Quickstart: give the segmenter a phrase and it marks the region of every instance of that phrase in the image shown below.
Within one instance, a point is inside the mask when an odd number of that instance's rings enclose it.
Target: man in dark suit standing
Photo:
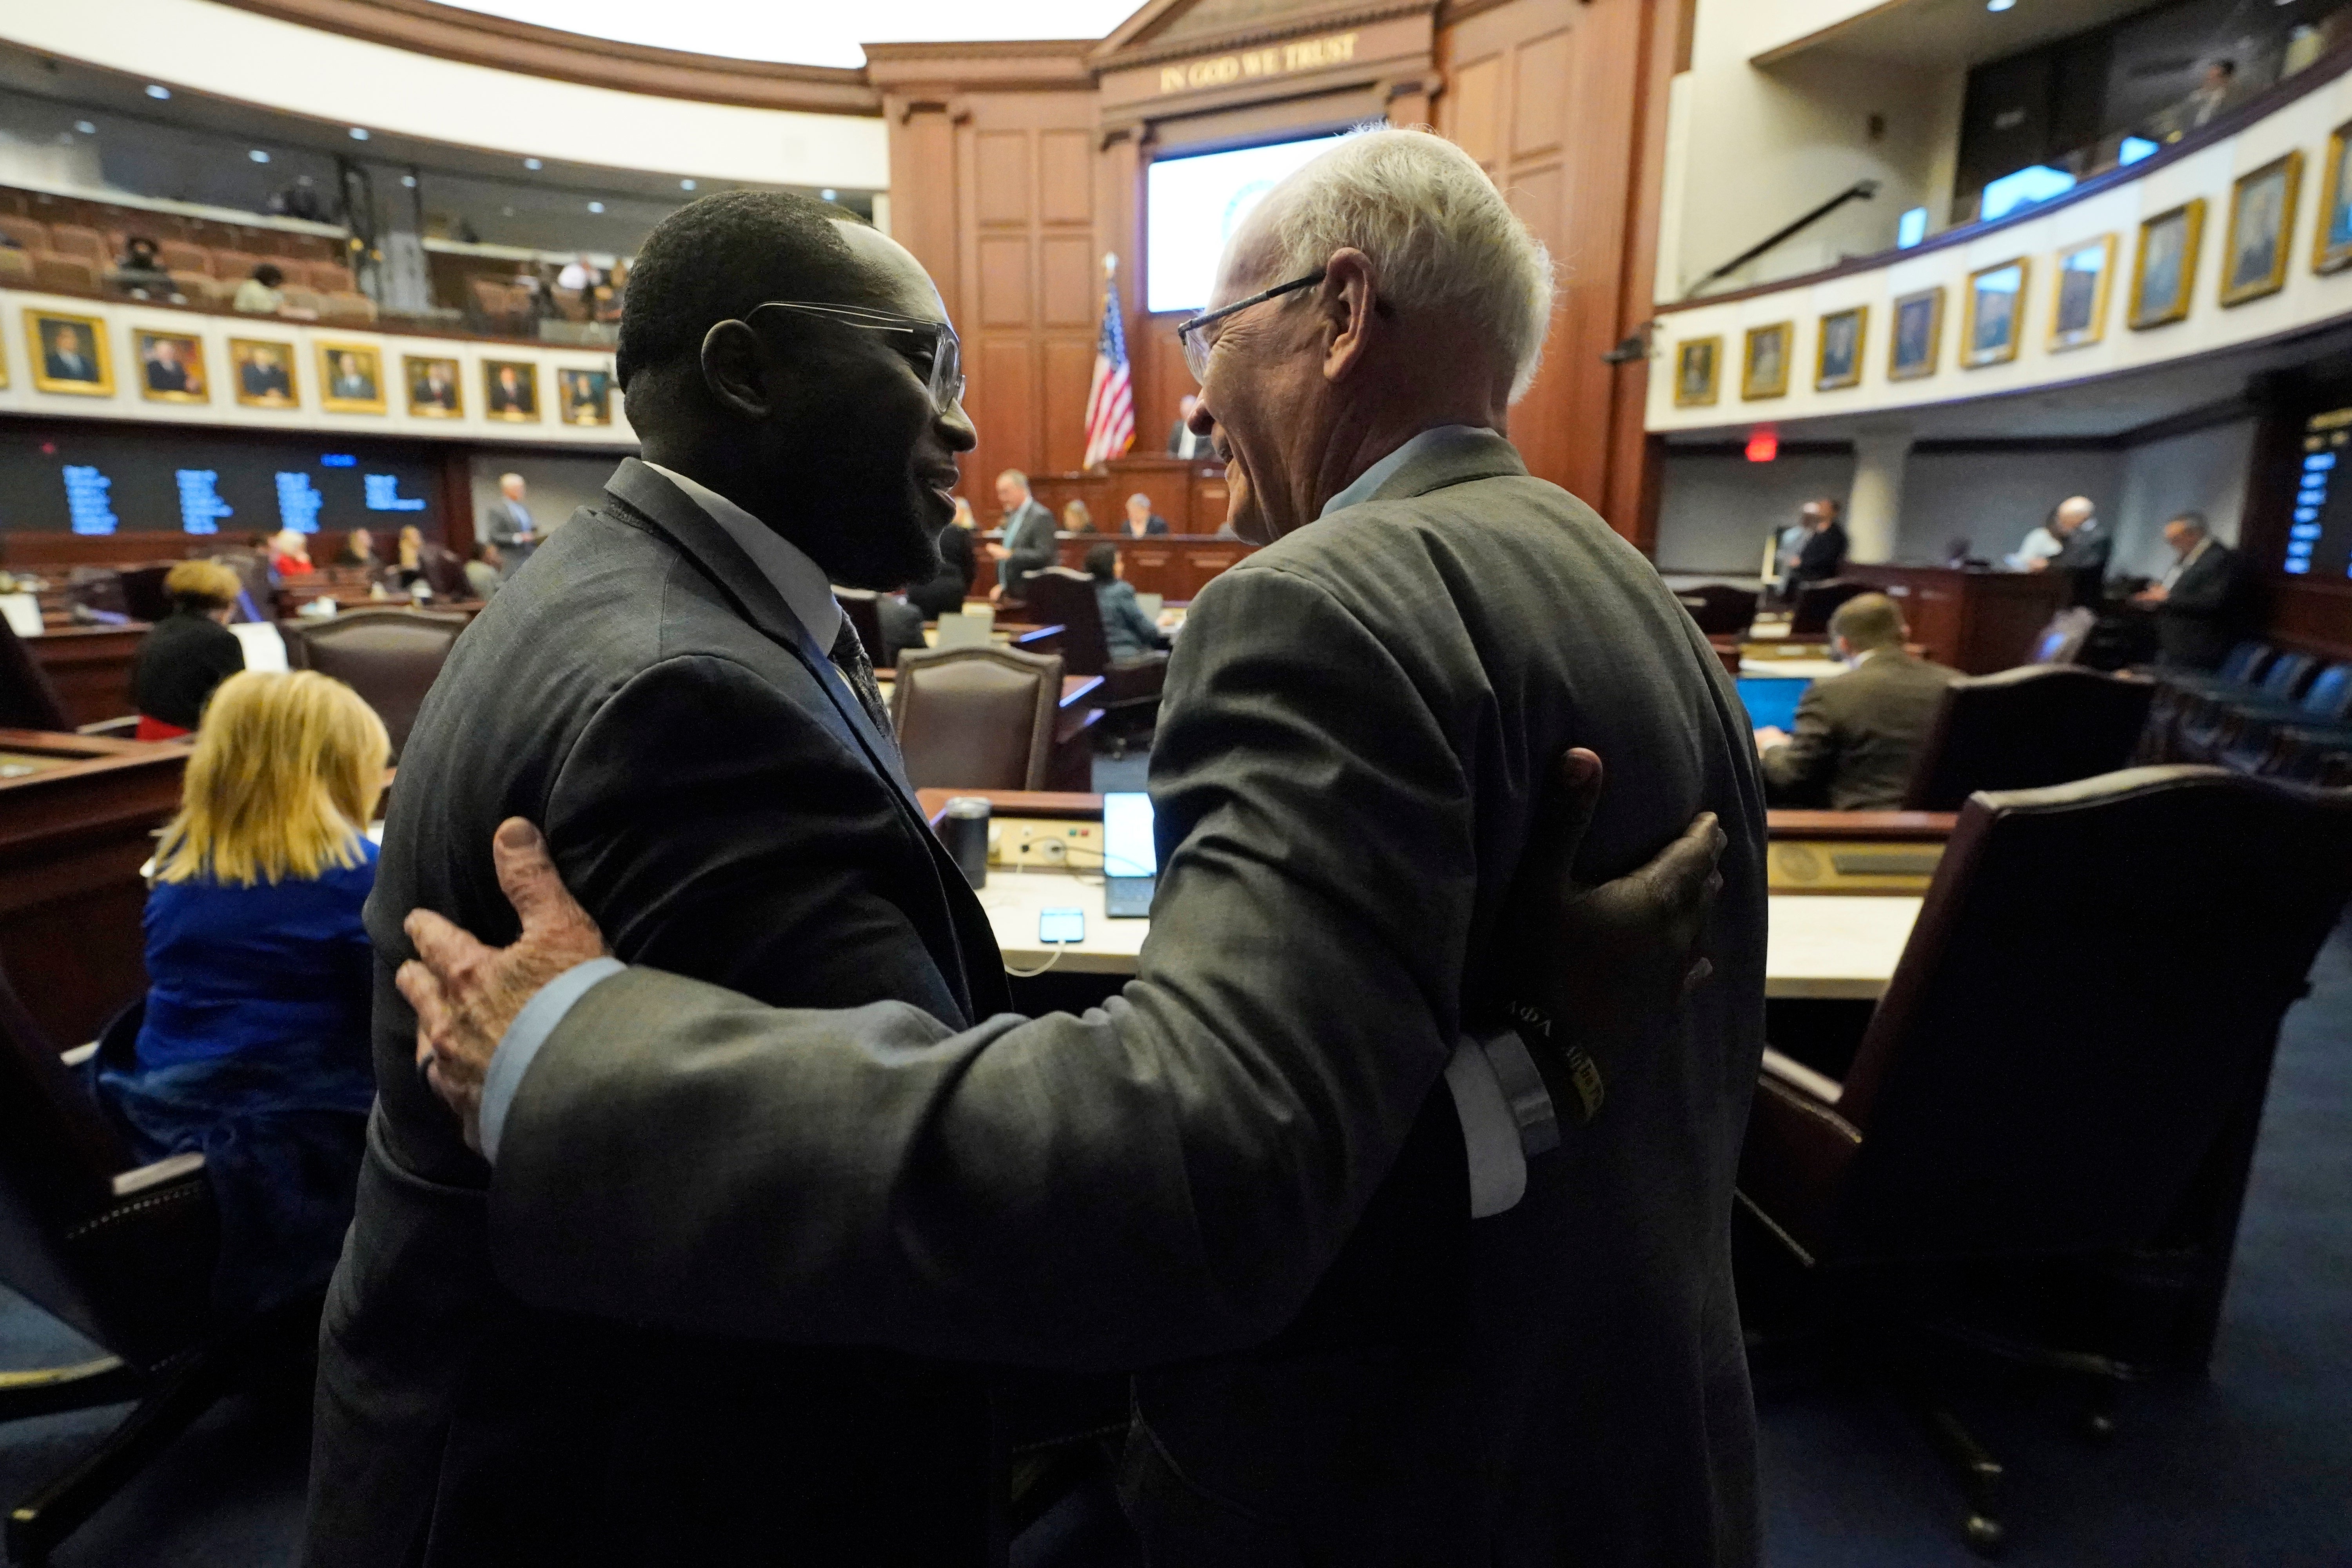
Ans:
[[[2134,596],[2134,602],[2155,609],[2160,664],[2170,668],[2216,669],[2233,644],[2252,629],[2252,586],[2242,554],[2212,538],[2203,515],[2193,511],[2179,515],[2164,525],[2163,537],[2175,552],[2176,562],[2161,580]]]
[[[1903,648],[1906,626],[1894,602],[1882,594],[1864,594],[1843,603],[1830,619],[1832,647],[1853,668],[1811,685],[1798,703],[1792,735],[1769,726],[1755,732],[1766,784],[1776,805],[1849,810],[1891,810],[1900,807],[1917,753],[1934,721],[1945,687],[1960,677],[1957,670],[1913,657]]]
[[[500,1277],[529,1300],[708,1331],[767,1332],[1055,1367],[1138,1367],[1122,1494],[1156,1568],[1318,1562],[1357,1568],[1755,1563],[1759,1546],[1752,1421],[1728,1248],[1733,1173],[1761,1045],[1764,910],[1762,793],[1738,698],[1702,636],[1649,564],[1575,498],[1530,476],[1500,429],[1540,350],[1552,295],[1550,263],[1469,157],[1428,133],[1386,130],[1349,138],[1267,194],[1230,244],[1211,310],[1183,332],[1244,535],[1266,545],[1201,593],[1172,662],[1151,771],[1162,875],[1139,974],[1101,1010],[970,1028],[905,1007],[796,1014],[607,958],[576,918],[536,922],[501,955],[421,913],[414,921],[444,978],[409,965],[435,1083],[479,1117],[496,1166],[488,1232]],[[1586,880],[1625,870],[1709,812],[1730,836],[1708,937],[1715,980],[1679,1002],[1610,1016],[1526,953],[1513,897],[1549,760],[1576,745],[1609,758],[1610,782],[1576,865]],[[519,886],[533,910],[561,896],[544,878]]]
[[[2095,503],[2088,497],[2075,496],[2062,502],[2053,514],[2049,527],[2061,542],[2058,554],[2029,562],[2028,570],[2064,573],[2069,581],[2069,605],[2096,609],[2104,600],[2105,581],[2112,550],[2112,537],[2096,515]]]
[[[866,658],[827,583],[893,587],[936,566],[933,539],[951,517],[956,455],[974,443],[940,298],[913,258],[874,231],[801,196],[740,191],[680,208],[646,239],[629,293],[616,358],[643,447],[546,546],[552,567],[511,581],[455,647],[405,746],[368,925],[380,956],[375,1025],[379,1094],[353,1225],[322,1327],[306,1563],[315,1568],[801,1563],[986,1564],[995,1556],[997,1470],[980,1374],[886,1352],[696,1339],[520,1300],[493,1277],[485,1226],[488,1170],[412,1068],[414,1020],[391,978],[407,951],[401,918],[420,904],[488,931],[511,922],[487,852],[495,825],[518,812],[542,823],[557,861],[626,955],[803,1007],[897,1003],[960,1028],[1005,1010],[1009,999],[985,914],[929,831],[904,778]],[[835,307],[890,313],[905,333],[863,331]]]
[[[1199,405],[1198,396],[1186,395],[1180,399],[1178,418],[1171,426],[1167,447],[1169,455],[1189,458],[1212,457],[1211,438],[1192,428],[1193,416]]]
[[[1010,595],[1016,596],[1023,577],[1055,564],[1059,555],[1053,514],[1034,500],[1026,475],[1016,469],[1006,469],[997,477],[995,489],[1003,510],[1002,541],[986,545],[988,556],[998,563],[999,583],[991,598]]]
[[[1806,531],[1795,560],[1784,576],[1784,597],[1792,604],[1804,584],[1833,579],[1842,572],[1849,546],[1848,535],[1839,521],[1840,504],[1832,499],[1823,498],[1806,503],[1800,512],[1801,521]]]

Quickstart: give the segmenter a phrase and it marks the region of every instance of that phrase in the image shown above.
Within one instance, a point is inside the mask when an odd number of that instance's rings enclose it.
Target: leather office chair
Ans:
[[[24,641],[5,620],[0,620],[0,727],[68,733],[73,728],[53,683]]]
[[[891,697],[891,715],[908,779],[917,788],[1036,789],[1044,787],[1049,750],[1053,741],[1064,667],[1060,657],[1026,654],[1011,649],[971,647],[949,650],[908,649],[900,658]]]
[[[1792,607],[1790,636],[1793,637],[1821,637],[1826,634],[1829,621],[1836,609],[1849,599],[1872,590],[1872,584],[1851,579],[1836,578],[1802,584],[1797,593]]]
[[[1960,816],[1908,942],[1842,1082],[1768,1050],[1741,1158],[1738,1202],[1763,1226],[1743,1300],[1780,1260],[1843,1317],[1847,1344],[1878,1345],[1908,1382],[1920,1364],[1897,1348],[1937,1327],[2032,1363],[2092,1376],[2102,1390],[2142,1367],[2200,1368],[2210,1352],[2278,1027],[2352,890],[2352,794],[2305,790],[2207,767],[2134,769],[2052,789],[1975,795]],[[2072,1271],[2116,1292],[2128,1282],[2163,1303],[2130,1346],[2109,1321],[2060,1351],[2042,1326],[2006,1344],[1954,1313],[1999,1282],[2024,1279],[2041,1309],[2088,1299],[2049,1288]],[[1947,1410],[1923,1412],[1969,1490],[1970,1544],[1990,1551],[2002,1535],[1993,1511],[2000,1468]]]
[[[269,1365],[296,1364],[315,1341],[316,1300],[259,1322],[219,1322],[210,1295],[220,1224],[201,1154],[183,1154],[142,1166],[66,1064],[96,1053],[115,1060],[135,1042],[140,1009],[128,1011],[100,1043],[62,1057],[0,974],[0,1280],[109,1352],[102,1359],[77,1365],[0,1373],[0,1423],[135,1400],[135,1407],[95,1448],[31,1498],[14,1503],[6,1527],[8,1560],[16,1564],[46,1564],[50,1551],[186,1426],[251,1373]]]
[[[245,594],[232,619],[238,622],[269,621],[276,618],[275,589],[267,558],[251,551],[238,550],[219,552],[212,558],[236,574]]]
[[[124,610],[132,619],[151,623],[161,620],[172,613],[173,604],[163,584],[171,569],[168,565],[124,569],[119,575]]]
[[[289,620],[279,623],[292,668],[313,669],[344,682],[360,694],[384,721],[395,763],[423,702],[456,640],[468,623],[465,617],[395,609],[360,611],[313,623]]]
[[[1719,583],[1675,590],[1677,599],[1692,615],[1702,633],[1709,637],[1739,637],[1752,626],[1758,608],[1758,592]]]
[[[2077,663],[2098,621],[2095,612],[2086,607],[2075,606],[2059,610],[2036,636],[2029,662],[2039,665],[2069,665]]]
[[[1902,803],[1906,810],[1956,811],[1978,790],[2026,789],[2068,783],[2123,768],[2130,762],[2142,733],[2155,688],[2147,681],[2061,665],[2033,665],[1955,682],[1946,689]]]
[[[2294,707],[2320,668],[2316,655],[2281,649],[2268,662],[2259,682],[2251,689],[2209,688],[2186,694],[2171,725],[2168,760],[2193,763],[2215,762],[2234,736],[2240,710],[2247,706],[2282,711]]]
[[[1107,730],[1120,748],[1153,729],[1165,679],[1167,655],[1159,651],[1114,661],[1109,657],[1094,579],[1085,573],[1058,565],[1029,575],[1023,584],[1030,617],[1043,624],[1060,624],[1065,629],[1060,647],[1068,674],[1102,676],[1093,704],[1104,711]]]

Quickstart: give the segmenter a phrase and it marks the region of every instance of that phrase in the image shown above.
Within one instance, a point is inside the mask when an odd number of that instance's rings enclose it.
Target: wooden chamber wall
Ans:
[[[1160,452],[1191,381],[1171,334],[1177,319],[1141,310],[1142,177],[1150,158],[1333,129],[1335,106],[1433,126],[1476,156],[1556,261],[1560,290],[1542,373],[1512,416],[1511,433],[1533,470],[1596,506],[1618,531],[1646,549],[1654,535],[1654,476],[1642,426],[1648,363],[1607,364],[1600,358],[1648,317],[1667,82],[1687,51],[1688,0],[1475,0],[1441,6],[1435,16],[1434,79],[1367,83],[1351,95],[1266,89],[1242,134],[1202,141],[1212,120],[1234,124],[1234,115],[1181,117],[1108,125],[1086,45],[877,46],[870,65],[891,131],[893,233],[930,269],[964,334],[978,448],[964,460],[965,492],[985,520],[993,512],[992,477],[1004,468],[1059,475],[1078,469],[1104,281],[1101,256],[1116,252],[1137,405],[1137,453]],[[1318,26],[1349,26],[1349,13],[1316,9]]]

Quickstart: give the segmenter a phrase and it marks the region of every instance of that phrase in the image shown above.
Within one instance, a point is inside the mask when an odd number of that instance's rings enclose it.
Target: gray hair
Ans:
[[[1428,131],[1380,128],[1355,132],[1282,181],[1252,213],[1231,242],[1221,271],[1231,272],[1247,258],[1281,281],[1315,272],[1339,248],[1356,247],[1370,258],[1381,293],[1402,308],[1461,310],[1477,323],[1514,368],[1510,397],[1516,402],[1533,381],[1549,324],[1554,289],[1552,263],[1545,248],[1511,210],[1483,169],[1462,149]]]

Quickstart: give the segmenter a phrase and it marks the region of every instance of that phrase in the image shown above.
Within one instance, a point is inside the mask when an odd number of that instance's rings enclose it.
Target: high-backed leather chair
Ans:
[[[275,587],[266,558],[251,551],[236,550],[220,552],[212,558],[236,573],[243,589],[243,596],[233,617],[236,622],[275,620]]]
[[[1044,788],[1064,668],[1062,658],[994,647],[908,650],[899,659],[891,697],[891,714],[908,779],[917,788],[1034,789]]]
[[[394,609],[353,612],[320,622],[281,621],[291,667],[317,670],[352,686],[385,723],[395,762],[423,702],[456,640],[468,624],[466,617]]]
[[[5,1537],[10,1563],[47,1563],[48,1552],[230,1386],[242,1351],[241,1330],[215,1322],[210,1279],[218,1247],[219,1223],[201,1154],[183,1154],[142,1166],[0,974],[0,1280],[109,1352],[100,1362],[0,1377],[0,1423],[136,1399],[141,1403],[89,1454],[30,1499],[12,1500]]]
[[[54,685],[25,643],[4,619],[0,619],[0,727],[63,732],[73,730]]]
[[[1057,565],[1029,575],[1023,584],[1030,617],[1043,624],[1061,624],[1065,630],[1060,647],[1069,674],[1099,676],[1104,679],[1094,699],[1114,734],[1129,736],[1150,730],[1154,723],[1165,678],[1167,657],[1160,651],[1114,661],[1109,656],[1094,579],[1087,574]]]
[[[1738,637],[1747,632],[1752,625],[1759,606],[1757,591],[1721,584],[1707,584],[1675,590],[1678,600],[1692,615],[1702,633],[1711,637],[1726,636]]]
[[[2320,661],[2315,654],[2285,648],[2272,656],[2253,689],[2211,687],[2186,693],[2170,726],[2169,760],[2197,763],[2216,761],[2237,730],[2239,710],[2247,707],[2284,710],[2293,707],[2319,671]]]
[[[1978,790],[2025,789],[2068,783],[2124,768],[2131,760],[2146,722],[2155,688],[2147,681],[2063,665],[2034,665],[1957,681],[1946,688],[1902,803],[1905,810],[1956,811]]]
[[[2056,612],[2034,639],[2029,662],[2040,665],[2070,665],[2077,662],[2097,623],[2096,614],[2085,606],[2071,606]]]
[[[1763,1224],[1759,1258],[1792,1258],[1811,1285],[1842,1303],[1853,1339],[1885,1344],[1952,1316],[1971,1281],[2105,1269],[2107,1280],[2169,1276],[2169,1311],[2145,1346],[2122,1343],[2123,1322],[2103,1323],[2098,1343],[2007,1345],[2012,1355],[2082,1373],[2140,1364],[2190,1371],[2209,1359],[2279,1023],[2352,892],[2352,793],[2307,790],[2209,767],[2134,769],[2051,789],[1973,796],[1959,817],[1902,956],[1842,1082],[1768,1050],[1741,1158],[1738,1201]],[[2000,1542],[1991,1493],[2000,1470],[1948,1412],[1931,1411],[1931,1425],[1970,1487],[1969,1541],[1984,1550]]]
[[[119,574],[124,610],[132,619],[151,623],[161,620],[172,613],[173,602],[163,584],[172,568],[161,565],[125,569]]]
[[[1836,578],[1803,584],[1798,591],[1792,606],[1790,634],[1792,637],[1819,637],[1826,633],[1830,617],[1845,601],[1873,589],[1869,584],[1852,579]]]

